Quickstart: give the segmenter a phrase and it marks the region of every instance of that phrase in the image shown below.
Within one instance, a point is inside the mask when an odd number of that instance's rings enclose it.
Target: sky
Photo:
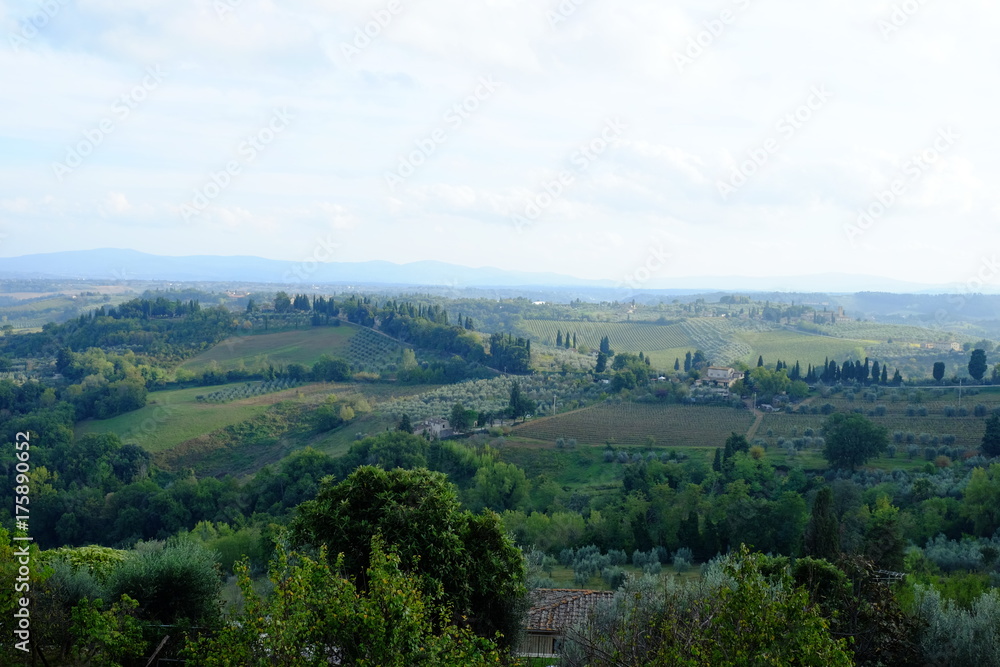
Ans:
[[[998,157],[997,92],[991,70],[1000,59],[1000,5],[980,0],[959,3],[861,0],[821,3],[781,0],[658,1],[564,0],[128,0],[0,0],[0,257],[114,246],[167,255],[248,255],[296,261],[428,260],[623,281],[633,286],[668,287],[677,277],[861,274],[983,292],[1000,286]]]

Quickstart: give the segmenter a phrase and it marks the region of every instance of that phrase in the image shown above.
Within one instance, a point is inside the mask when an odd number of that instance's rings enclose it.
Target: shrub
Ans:
[[[626,572],[620,567],[614,566],[610,566],[603,569],[601,575],[608,587],[613,590],[620,588],[626,579]]]
[[[118,600],[124,594],[138,602],[139,617],[165,624],[174,624],[185,621],[205,625],[215,622],[220,616],[219,598],[221,580],[216,561],[216,554],[191,541],[170,540],[166,545],[156,543],[134,552],[111,572],[106,585],[110,600]]]
[[[916,585],[914,589],[914,606],[916,614],[924,623],[925,629],[920,633],[919,640],[926,664],[943,665],[971,665],[994,667],[1000,666],[1000,592],[992,590],[980,595],[968,610],[953,602],[943,599],[940,593],[932,588]]]

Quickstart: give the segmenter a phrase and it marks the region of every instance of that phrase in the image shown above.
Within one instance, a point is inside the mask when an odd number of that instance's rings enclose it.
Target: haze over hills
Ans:
[[[420,261],[404,264],[396,264],[384,261],[340,262],[283,261],[250,256],[216,256],[212,255],[162,256],[126,249],[105,248],[26,255],[0,259],[0,278],[63,278],[103,280],[236,281],[299,284],[344,284],[476,287],[513,287],[522,286],[616,288],[629,291],[639,289],[696,292],[707,290],[852,293],[863,291],[906,293],[937,293],[962,291],[960,286],[919,284],[882,277],[832,273],[797,276],[754,277],[732,276],[652,277],[642,283],[586,279],[550,272],[522,272],[489,267],[471,267],[435,261]]]

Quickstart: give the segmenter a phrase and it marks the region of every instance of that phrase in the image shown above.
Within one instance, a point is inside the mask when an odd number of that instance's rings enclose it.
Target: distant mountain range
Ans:
[[[197,255],[178,257],[154,255],[126,249],[96,249],[27,255],[0,259],[0,278],[34,278],[108,280],[150,280],[208,282],[243,281],[261,283],[422,286],[477,287],[587,287],[602,290],[622,287],[612,280],[589,280],[548,272],[521,272],[488,267],[475,268],[435,261],[420,261],[401,265],[383,261],[316,263],[274,260],[250,256],[221,256]],[[760,277],[720,276],[653,279],[642,287],[652,290],[685,293],[709,291],[853,292],[938,293],[957,290],[953,287],[911,283],[880,277],[830,273],[804,276]]]

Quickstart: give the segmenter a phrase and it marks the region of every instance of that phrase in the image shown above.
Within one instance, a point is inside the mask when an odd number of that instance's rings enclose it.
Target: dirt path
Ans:
[[[753,410],[755,417],[754,421],[748,430],[746,436],[745,436],[748,442],[752,442],[752,441],[755,436],[762,421],[764,414],[763,412],[757,410]]]

